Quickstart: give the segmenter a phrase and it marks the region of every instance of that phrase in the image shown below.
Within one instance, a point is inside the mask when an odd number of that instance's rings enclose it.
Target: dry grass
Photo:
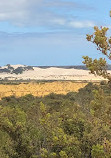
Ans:
[[[51,93],[62,94],[67,94],[68,92],[77,91],[81,88],[82,88],[88,84],[86,83],[76,83],[69,81],[63,81],[65,82],[60,81],[56,81],[54,82],[50,82],[36,83],[32,83],[24,84],[22,83],[18,85],[5,85],[1,84],[0,87],[0,98],[9,96],[14,95],[17,97],[23,96],[27,94],[31,94],[35,96],[43,96],[47,95]]]

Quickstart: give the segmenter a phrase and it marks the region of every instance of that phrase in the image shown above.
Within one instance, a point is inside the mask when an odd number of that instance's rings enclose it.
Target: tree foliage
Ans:
[[[90,35],[88,33],[86,37],[87,41],[89,41],[93,43],[97,46],[97,50],[101,51],[103,55],[110,60],[111,60],[111,37],[108,37],[107,34],[108,28],[104,27],[98,28],[96,25],[94,28],[94,33]],[[111,81],[111,76],[107,71],[107,66],[106,59],[104,58],[96,59],[92,60],[94,59],[87,57],[89,56],[83,56],[84,60],[83,62],[90,71],[92,74],[101,76],[105,78],[106,78]]]

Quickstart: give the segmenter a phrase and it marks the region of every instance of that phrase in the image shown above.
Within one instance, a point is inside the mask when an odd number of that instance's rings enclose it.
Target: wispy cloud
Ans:
[[[79,9],[85,10],[92,9],[92,8],[84,4],[79,3],[71,1],[71,0],[68,1],[64,0],[22,0],[10,0],[12,1],[6,0],[0,0],[0,21],[9,21],[14,24],[18,26],[39,26],[48,27],[57,26],[76,27],[80,28],[94,25],[90,22],[85,25],[82,24],[82,22],[76,21],[74,21],[76,15],[73,14],[74,10]],[[73,18],[73,22],[72,20]]]
[[[92,21],[70,21],[69,24],[70,27],[77,28],[85,28],[94,27],[95,25],[96,24]]]

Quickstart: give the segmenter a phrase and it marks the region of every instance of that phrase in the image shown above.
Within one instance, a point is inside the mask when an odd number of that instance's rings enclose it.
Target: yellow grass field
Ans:
[[[62,94],[67,94],[69,92],[76,91],[76,92],[81,88],[82,88],[88,84],[86,83],[77,83],[69,81],[61,82],[63,81],[55,81],[53,82],[48,82],[32,83],[27,83],[29,84],[22,83],[18,85],[6,85],[0,84],[0,99],[4,97],[5,97],[9,96],[14,95],[17,97],[23,96],[27,94],[31,94],[35,96],[43,96],[47,95],[51,93]]]

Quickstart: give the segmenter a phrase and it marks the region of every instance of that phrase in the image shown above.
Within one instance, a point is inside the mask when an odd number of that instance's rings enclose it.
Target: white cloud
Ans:
[[[69,26],[75,28],[83,28],[94,27],[95,25],[96,24],[92,21],[71,21],[70,23],[69,21]]]
[[[70,1],[62,0],[0,0],[0,21],[9,21],[15,25],[22,26],[29,26],[29,25],[50,27],[51,26],[57,26],[74,27],[78,27],[80,28],[90,26],[88,27],[92,27],[93,24],[91,22],[87,22],[86,24],[81,23],[83,22],[71,21],[70,19],[71,17],[69,18],[69,10],[72,11],[79,8],[82,9],[88,9],[88,7],[82,4],[76,3],[69,0]]]

